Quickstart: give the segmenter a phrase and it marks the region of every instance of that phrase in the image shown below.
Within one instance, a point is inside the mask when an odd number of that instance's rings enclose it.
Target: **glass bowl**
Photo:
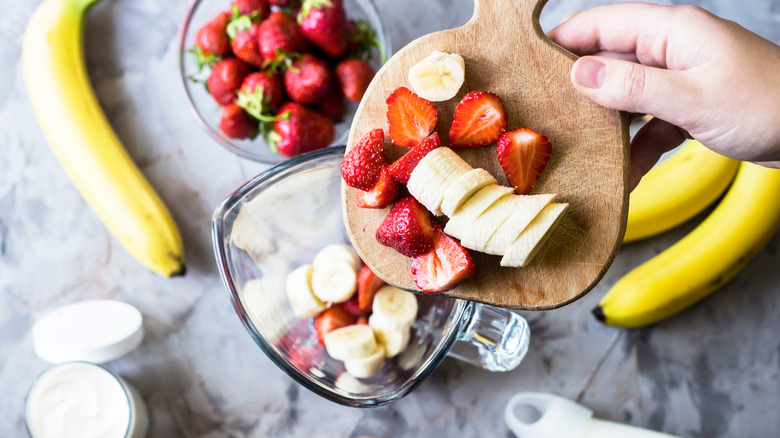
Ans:
[[[260,163],[273,164],[286,160],[284,156],[271,152],[263,138],[259,136],[252,140],[238,140],[229,138],[220,131],[219,126],[221,108],[207,91],[203,83],[208,77],[209,71],[206,67],[200,73],[194,55],[187,51],[193,47],[197,30],[210,20],[220,11],[228,10],[231,0],[194,0],[186,14],[178,33],[180,78],[185,99],[190,112],[199,126],[221,145],[230,151],[238,155]],[[391,41],[373,0],[343,0],[344,5],[349,19],[366,20],[373,29],[386,57],[392,56]],[[346,143],[349,129],[358,104],[347,100],[344,120],[336,124],[334,136],[331,146]],[[379,50],[375,48],[369,63],[377,70],[381,67]]]
[[[285,280],[288,273],[302,264],[310,263],[319,249],[330,243],[348,243],[340,206],[340,165],[344,152],[344,146],[314,151],[286,161],[257,176],[236,191],[217,208],[213,216],[212,235],[218,267],[236,314],[259,347],[278,366],[306,388],[332,401],[349,406],[368,407],[389,403],[406,395],[422,382],[448,354],[457,358],[492,371],[506,371],[515,368],[523,358],[528,348],[529,330],[525,320],[513,312],[481,304],[434,295],[418,295],[419,310],[408,347],[398,356],[387,361],[378,374],[368,379],[355,379],[345,372],[342,362],[331,359],[318,343],[311,321],[295,317],[286,297]],[[239,214],[248,216],[239,219],[252,224],[251,254],[237,247],[231,237]]]

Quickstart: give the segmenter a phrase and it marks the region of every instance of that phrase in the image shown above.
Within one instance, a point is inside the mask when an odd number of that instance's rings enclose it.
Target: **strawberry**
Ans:
[[[262,66],[264,59],[260,51],[258,39],[260,24],[252,22],[247,15],[242,15],[237,18],[234,18],[228,26],[228,34],[231,38],[231,47],[236,57],[258,68]]]
[[[380,177],[372,189],[368,191],[358,190],[356,195],[357,201],[357,205],[362,208],[385,208],[394,202],[401,188],[400,184],[389,175],[387,167],[382,167]]]
[[[298,15],[298,22],[304,36],[316,46],[333,58],[338,58],[345,54],[348,43],[346,23],[347,23],[346,14],[341,0],[304,0]]]
[[[364,316],[359,316],[356,321],[356,325],[368,325],[368,317]]]
[[[436,226],[434,231],[433,250],[425,254],[413,258],[411,265],[412,275],[418,287],[426,293],[440,292],[452,289],[472,275],[476,269],[475,264],[469,252],[456,240],[444,233],[440,226]]]
[[[247,76],[242,83],[237,95],[237,104],[246,110],[249,114],[258,119],[262,119],[277,109],[281,104],[284,97],[284,91],[280,75],[265,71],[251,73]]]
[[[192,51],[196,56],[196,61],[200,69],[207,65],[211,66],[222,58],[228,56],[231,50],[230,41],[226,31],[231,16],[226,12],[220,12],[210,21],[198,30],[195,37],[195,46]]]
[[[366,134],[350,151],[346,153],[341,165],[341,174],[346,184],[357,189],[366,191],[371,190],[380,178],[382,171],[388,164],[382,152],[384,144],[384,132],[380,129],[375,129]]]
[[[292,102],[288,102],[279,109],[272,130],[266,134],[266,139],[272,149],[288,157],[292,157],[307,152],[327,147],[333,139],[334,133],[334,126],[331,120],[299,104]]]
[[[400,253],[408,257],[414,257],[427,253],[432,249],[434,233],[429,211],[412,196],[406,196],[398,201],[391,209],[376,232],[376,239],[383,245],[391,247]]]
[[[500,164],[506,175],[511,186],[515,188],[515,192],[520,195],[529,194],[549,160],[552,150],[551,144],[547,137],[528,128],[519,128],[501,135],[497,148],[497,156]]]
[[[346,98],[354,102],[359,102],[362,98],[368,86],[376,73],[374,69],[367,62],[357,59],[345,59],[338,64],[335,70],[336,77],[340,88]]]
[[[428,136],[435,128],[438,120],[436,107],[430,102],[420,97],[405,87],[399,87],[387,98],[386,102],[388,107],[387,116],[389,124],[389,136],[396,145],[404,147],[413,147]]]
[[[358,287],[357,298],[358,296],[358,304],[361,308],[368,309],[369,313],[372,309],[372,307],[374,296],[377,290],[385,284],[379,277],[375,275],[368,266],[363,266],[359,272],[357,277]]]
[[[295,53],[306,51],[308,45],[299,28],[295,21],[282,11],[275,11],[270,14],[268,18],[261,23],[258,32],[258,40],[261,54],[266,61],[270,62],[279,58],[284,58]]]
[[[293,62],[284,75],[284,82],[287,93],[291,99],[299,103],[310,104],[318,102],[324,99],[330,94],[333,78],[331,71],[327,63],[310,54],[304,54],[301,58]]]
[[[218,104],[225,105],[232,103],[237,98],[237,92],[241,85],[245,77],[251,73],[251,68],[244,62],[236,58],[230,58],[217,62],[213,67],[207,83],[208,89]]]
[[[313,110],[331,119],[335,123],[342,121],[346,112],[346,106],[345,99],[338,87],[333,86],[330,93],[326,98],[312,106]]]
[[[506,130],[508,117],[502,99],[495,94],[482,91],[472,91],[465,96],[456,107],[453,120],[448,138],[451,148],[468,148],[482,146],[496,142]]]
[[[243,109],[238,105],[234,103],[230,103],[222,109],[220,124],[220,130],[226,135],[231,138],[239,139],[250,138],[255,136],[258,130],[258,122]]]
[[[412,172],[421,159],[434,149],[440,147],[440,141],[438,133],[434,132],[408,152],[391,164],[387,172],[397,181],[402,184],[407,184]]]
[[[326,334],[334,330],[354,324],[356,321],[356,317],[348,313],[341,306],[332,306],[315,318],[313,324],[320,344],[324,346],[324,338]]]
[[[338,306],[345,310],[348,313],[355,316],[360,316],[368,313],[368,311],[360,307],[358,303],[358,298],[356,294],[348,300],[344,302],[338,304]]]
[[[241,15],[254,15],[254,18],[260,21],[264,20],[270,13],[270,6],[267,0],[236,0],[232,2],[231,9],[236,8]]]

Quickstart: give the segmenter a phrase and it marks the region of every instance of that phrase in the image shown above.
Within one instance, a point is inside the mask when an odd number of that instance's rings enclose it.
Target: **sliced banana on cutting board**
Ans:
[[[435,51],[409,69],[408,79],[413,91],[421,97],[434,102],[449,100],[455,96],[465,81],[465,62],[459,54],[450,54],[439,51]]]

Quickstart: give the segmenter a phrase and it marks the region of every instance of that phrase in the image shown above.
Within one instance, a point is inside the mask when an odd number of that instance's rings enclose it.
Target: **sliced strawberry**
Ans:
[[[389,167],[383,167],[381,171],[380,177],[372,189],[368,191],[358,190],[356,195],[357,201],[357,205],[362,208],[385,208],[394,202],[400,190],[401,186],[388,172]]]
[[[412,275],[418,287],[426,293],[440,292],[452,289],[472,275],[476,269],[475,264],[469,252],[456,240],[445,234],[439,226],[434,229],[433,250],[425,254],[413,258],[411,265]]]
[[[391,209],[376,232],[376,237],[379,243],[393,248],[400,253],[408,257],[414,257],[430,251],[432,247],[434,234],[429,211],[418,201],[412,196],[406,196],[397,202]]]
[[[389,136],[396,145],[404,147],[414,147],[433,132],[438,120],[436,107],[429,101],[420,97],[405,87],[399,87],[387,98],[386,102],[388,107],[387,116],[389,124]]]
[[[468,148],[482,146],[496,142],[507,129],[508,117],[502,100],[497,94],[481,91],[472,91],[465,96],[456,107],[453,120],[448,138],[451,148]]]
[[[407,184],[412,172],[422,158],[441,145],[438,133],[435,132],[417,145],[411,150],[390,165],[388,169],[389,174],[397,181],[403,184]]]
[[[354,324],[356,320],[355,316],[348,313],[342,307],[336,306],[332,306],[315,318],[313,324],[319,340],[320,344],[324,346],[324,338],[326,334],[336,329]]]
[[[359,272],[357,277],[358,287],[358,291],[356,295],[358,298],[358,305],[369,312],[372,311],[373,300],[376,292],[379,288],[385,285],[384,281],[374,274],[368,266],[363,266]]]
[[[384,143],[384,132],[380,129],[375,129],[366,134],[345,156],[341,166],[341,174],[346,184],[357,189],[366,191],[371,190],[380,178],[382,171],[388,164],[382,152]]]
[[[505,173],[510,184],[514,187],[517,194],[522,195],[530,193],[551,156],[552,148],[551,144],[547,137],[528,128],[519,128],[502,135],[497,145],[497,156],[500,164]]]

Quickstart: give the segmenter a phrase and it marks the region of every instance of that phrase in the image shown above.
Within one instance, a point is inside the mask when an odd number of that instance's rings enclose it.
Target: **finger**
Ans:
[[[688,118],[688,114],[684,113],[682,108],[692,108],[700,99],[698,89],[691,75],[686,72],[665,70],[625,61],[602,57],[586,56],[576,61],[572,69],[571,78],[576,89],[587,97],[608,108],[625,111],[652,115],[671,122],[680,124],[680,121]]]
[[[592,55],[601,51],[621,53],[635,53],[642,64],[666,68],[667,42],[670,35],[681,27],[688,28],[692,25],[682,23],[691,19],[688,15],[703,13],[699,9],[663,6],[641,3],[623,3],[596,7],[580,13],[548,32],[548,36],[555,42],[578,55]]]
[[[631,62],[639,62],[637,57],[635,53],[627,53],[604,51],[599,51],[593,54],[595,56],[599,56]]]
[[[631,143],[631,170],[630,181],[632,190],[636,187],[640,180],[657,162],[663,153],[673,149],[681,144],[686,140],[682,133],[676,126],[655,117],[642,127],[635,136]]]

